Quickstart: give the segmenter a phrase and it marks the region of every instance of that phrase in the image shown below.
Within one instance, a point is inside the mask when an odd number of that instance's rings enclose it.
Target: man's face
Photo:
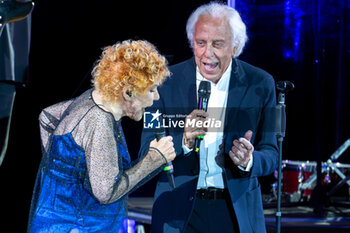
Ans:
[[[194,53],[196,65],[197,65],[202,76],[208,80],[217,83],[230,64],[232,58],[234,54],[232,44],[232,38],[229,24],[223,19],[218,18],[214,18],[211,16],[203,15],[199,17],[195,27],[193,42]]]

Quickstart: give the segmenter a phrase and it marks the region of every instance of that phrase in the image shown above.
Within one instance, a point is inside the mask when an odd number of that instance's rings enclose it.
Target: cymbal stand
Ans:
[[[349,187],[349,196],[350,194],[350,175],[346,176],[345,176],[343,172],[338,168],[336,160],[341,156],[350,145],[350,138],[349,138],[331,155],[326,164],[327,168],[330,168],[334,170],[342,180],[338,182],[338,184],[333,187],[330,191],[326,193],[326,196],[329,197],[333,194],[342,186],[346,183]],[[314,186],[317,179],[317,174],[315,173],[309,177],[301,186],[301,190],[309,189]],[[322,168],[322,172],[324,170],[323,166]]]
[[[344,175],[334,163],[340,156],[350,145],[350,137],[345,143],[336,150],[327,161],[327,165],[333,169],[338,175],[342,180],[330,190],[327,194],[328,197],[332,195],[334,193],[342,186],[346,183],[349,187],[350,189],[350,175],[346,176]]]

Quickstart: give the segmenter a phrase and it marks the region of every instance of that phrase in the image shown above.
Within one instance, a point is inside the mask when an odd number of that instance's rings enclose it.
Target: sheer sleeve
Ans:
[[[89,124],[84,126],[86,132],[87,128],[89,129],[87,134],[83,137],[82,144],[86,154],[86,159],[89,177],[89,180],[93,194],[101,203],[106,204],[112,203],[143,183],[150,178],[151,174],[164,164],[166,162],[155,152],[149,152],[148,156],[139,161],[126,170],[123,166],[121,157],[118,153],[117,147],[118,131],[118,127],[110,114],[102,113],[98,113],[98,111],[93,111],[88,115],[93,115],[94,117],[89,116],[90,120],[88,120]]]
[[[47,149],[49,144],[49,139],[51,135],[52,135],[59,123],[63,113],[72,102],[72,100],[68,100],[70,101],[64,101],[48,107],[43,110],[42,111],[39,116],[40,133],[43,148],[47,153]]]

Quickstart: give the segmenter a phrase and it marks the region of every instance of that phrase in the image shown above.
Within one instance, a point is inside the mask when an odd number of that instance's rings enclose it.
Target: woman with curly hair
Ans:
[[[169,73],[165,58],[159,54],[153,45],[146,41],[124,41],[104,49],[101,57],[94,68],[92,74],[93,88],[88,90],[77,98],[56,104],[44,109],[41,113],[39,119],[43,155],[36,181],[31,207],[28,228],[28,232],[127,232],[122,223],[126,216],[128,194],[143,184],[159,172],[166,163],[176,158],[171,137],[164,137],[159,141],[153,140],[150,144],[150,149],[146,156],[136,161],[131,163],[121,125],[121,118],[125,116],[137,121],[141,119],[145,108],[152,105],[154,100],[160,99],[157,88]]]

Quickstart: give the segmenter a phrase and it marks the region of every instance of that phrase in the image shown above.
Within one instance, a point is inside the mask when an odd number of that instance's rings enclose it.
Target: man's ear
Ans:
[[[238,46],[236,46],[235,48],[234,46],[232,53],[232,57],[234,57],[238,48]]]

